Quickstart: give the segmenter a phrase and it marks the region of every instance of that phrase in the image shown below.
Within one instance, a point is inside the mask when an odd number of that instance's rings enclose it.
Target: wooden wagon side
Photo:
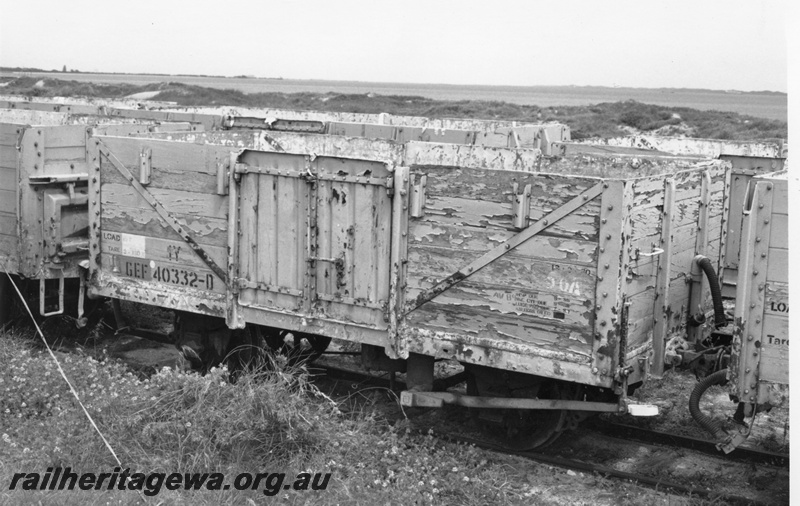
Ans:
[[[89,142],[91,203],[90,265],[92,274],[89,293],[224,318],[226,311],[226,276],[228,236],[228,201],[226,184],[231,155],[240,148],[212,145],[199,145],[129,137],[96,136]]]

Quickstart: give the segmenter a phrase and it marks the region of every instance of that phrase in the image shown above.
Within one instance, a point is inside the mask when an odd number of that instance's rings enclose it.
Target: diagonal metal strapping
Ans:
[[[476,260],[444,279],[434,286],[420,293],[417,297],[406,304],[404,316],[413,311],[492,262],[506,254],[529,239],[581,207],[602,193],[605,184],[601,182],[592,187],[555,210],[546,215],[522,231],[486,253]]]
[[[150,205],[159,215],[191,248],[210,269],[228,285],[227,273],[221,268],[215,262],[193,238],[190,234],[164,207],[146,188],[142,186],[139,182],[116,156],[110,152],[107,146],[101,142],[99,146],[99,150],[106,158],[130,184]]]

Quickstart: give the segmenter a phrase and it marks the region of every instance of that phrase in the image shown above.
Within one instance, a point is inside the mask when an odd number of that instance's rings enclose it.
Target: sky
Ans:
[[[787,0],[657,0],[639,1],[617,0],[527,0],[406,0],[391,2],[353,0],[257,1],[253,0],[197,1],[0,0],[0,66],[97,71],[141,73],[196,74],[390,82],[504,85],[580,85],[787,91],[787,50],[786,33],[789,5]]]

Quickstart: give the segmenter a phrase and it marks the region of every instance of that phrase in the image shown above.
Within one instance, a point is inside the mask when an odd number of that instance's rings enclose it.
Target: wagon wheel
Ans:
[[[294,331],[289,331],[281,329],[263,329],[266,330],[261,333],[269,349],[286,356],[288,363],[291,365],[303,363],[310,363],[316,360],[325,352],[331,341],[330,337],[322,336]]]
[[[553,443],[563,432],[568,424],[569,410],[505,410],[503,417],[503,424],[506,430],[505,442],[511,448],[522,450],[531,450],[537,448],[541,448]],[[545,381],[540,387],[537,395],[538,399],[574,399],[573,389],[556,381]]]

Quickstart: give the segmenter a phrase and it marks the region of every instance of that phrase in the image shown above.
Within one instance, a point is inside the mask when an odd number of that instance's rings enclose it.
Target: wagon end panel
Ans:
[[[17,216],[18,210],[18,158],[17,143],[23,127],[3,122],[0,126],[0,269],[10,273],[18,273],[19,263]]]
[[[712,306],[708,283],[694,266],[694,259],[698,255],[709,257],[716,272],[723,261],[725,236],[724,226],[727,206],[730,171],[727,162],[702,162],[696,169],[633,180],[634,204],[631,210],[632,224],[631,244],[628,252],[629,268],[625,278],[625,295],[631,303],[628,315],[628,354],[652,362],[650,372],[657,377],[663,373],[664,365],[677,358],[675,351],[686,346],[686,341],[698,338],[690,332],[704,332],[708,329],[687,326],[687,317],[699,313],[705,315]]]
[[[385,346],[389,319],[390,268],[393,171],[387,164],[377,161],[247,150],[241,155],[236,165],[238,202],[236,259],[237,265],[236,284],[240,292],[236,303],[245,320],[269,326]]]
[[[80,273],[79,263],[88,257],[88,172],[86,160],[86,127],[79,125],[37,126],[23,128],[19,137],[19,169],[18,200],[20,255],[19,272],[24,276],[37,279],[49,279],[78,277]]]
[[[399,348],[404,352],[420,353],[583,383],[609,385],[610,379],[591,374],[597,349],[594,329],[603,183],[598,179],[484,169],[432,166],[411,167],[412,196],[424,181],[424,206],[412,205],[408,228],[408,255],[404,311]]]
[[[232,150],[226,147],[121,137],[95,137],[90,140],[93,161],[91,181],[93,196],[90,212],[92,219],[92,263],[94,274],[89,291],[94,294],[220,317],[225,315],[227,249],[228,241],[228,196],[219,190],[220,173],[227,174]]]

